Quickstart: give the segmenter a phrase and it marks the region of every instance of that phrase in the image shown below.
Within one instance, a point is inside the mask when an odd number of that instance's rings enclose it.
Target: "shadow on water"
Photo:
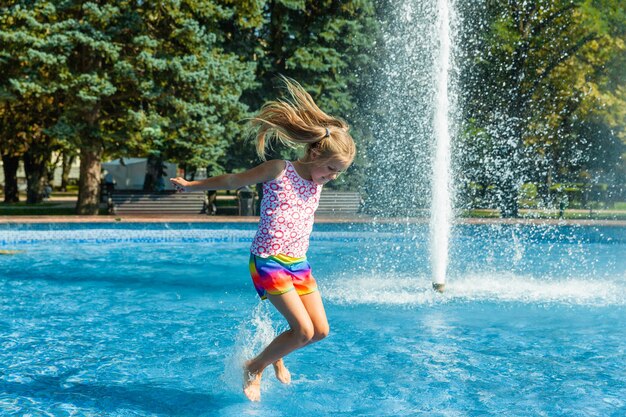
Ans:
[[[124,409],[131,409],[151,414],[156,414],[172,416],[189,416],[210,415],[210,410],[215,410],[224,405],[226,398],[207,393],[193,392],[144,384],[135,384],[131,386],[117,385],[103,385],[66,382],[66,376],[46,376],[34,378],[30,383],[0,382],[0,393],[36,400],[41,399],[43,404],[59,403],[72,405],[79,408],[97,409],[98,414],[105,415]]]

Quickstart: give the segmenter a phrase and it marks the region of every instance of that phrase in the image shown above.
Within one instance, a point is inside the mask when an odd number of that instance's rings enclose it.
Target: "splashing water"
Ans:
[[[233,350],[231,354],[225,358],[224,369],[221,379],[233,392],[240,392],[242,385],[243,366],[246,361],[252,358],[260,352],[276,337],[277,333],[272,324],[268,303],[263,302],[259,302],[253,311],[249,319],[241,324],[238,330]],[[262,383],[264,386],[267,382],[268,378],[263,378]]]
[[[385,4],[385,10],[381,15],[381,44],[377,46],[376,53],[380,57],[381,69],[368,87],[371,95],[365,106],[370,106],[367,120],[375,140],[366,148],[367,158],[371,163],[368,174],[366,211],[371,214],[385,216],[403,216],[412,217],[428,210],[430,202],[431,166],[435,74],[433,69],[437,53],[435,23],[436,9],[434,1],[425,2],[392,0]]]
[[[415,277],[398,275],[385,277],[382,281],[379,276],[368,276],[356,278],[344,278],[341,286],[330,285],[327,292],[329,300],[338,304],[354,306],[359,305],[396,306],[406,308],[444,304],[489,302],[494,303],[514,303],[538,305],[591,306],[601,307],[624,306],[626,302],[622,294],[626,291],[626,286],[619,276],[610,281],[590,282],[588,278],[576,277],[560,280],[546,281],[531,276],[508,273],[472,273],[455,279],[454,286],[447,290],[444,296],[438,295],[425,286],[415,286]]]

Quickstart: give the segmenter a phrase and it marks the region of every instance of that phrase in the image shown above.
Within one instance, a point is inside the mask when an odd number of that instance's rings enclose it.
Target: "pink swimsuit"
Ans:
[[[314,219],[314,213],[318,206],[322,186],[302,178],[298,175],[290,161],[285,161],[286,166],[283,172],[275,179],[264,183],[259,226],[251,247],[251,253],[264,258],[270,256],[282,254],[294,258],[305,258],[309,243],[309,237],[312,230]]]

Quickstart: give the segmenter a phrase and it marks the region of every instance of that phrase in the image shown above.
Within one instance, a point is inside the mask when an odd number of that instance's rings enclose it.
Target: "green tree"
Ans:
[[[5,176],[5,203],[19,202],[17,183],[17,170],[19,161],[23,156],[27,179],[27,202],[36,203],[42,200],[47,167],[46,159],[50,157],[53,147],[53,140],[45,131],[45,125],[51,123],[57,113],[54,109],[54,98],[48,91],[32,80],[46,76],[45,68],[40,68],[31,63],[37,59],[36,54],[24,47],[25,43],[37,43],[40,38],[39,34],[29,26],[19,27],[16,23],[25,12],[14,2],[10,2],[15,15],[9,12],[9,7],[0,8],[0,72],[4,75],[0,80],[0,138]]]
[[[144,52],[136,66],[141,69],[141,75],[150,81],[142,90],[142,108],[134,114],[138,132],[150,144],[146,151],[158,165],[164,160],[176,161],[191,171],[208,165],[219,166],[218,158],[222,157],[229,143],[241,134],[243,126],[238,122],[247,116],[247,108],[240,100],[242,93],[253,85],[255,63],[225,48],[229,41],[220,28],[224,21],[233,21],[235,32],[240,25],[249,26],[248,11],[239,9],[238,20],[232,20],[237,6],[223,5],[189,1],[179,5],[174,3],[162,5],[158,9],[142,10],[140,16],[146,23]]]
[[[7,31],[12,25],[12,20],[3,11],[0,17],[0,72],[4,75],[0,80],[0,149],[3,163],[4,179],[4,203],[19,203],[17,172],[21,155],[25,152],[25,144],[18,137],[18,130],[15,123],[20,115],[19,111],[15,111],[15,96],[12,92],[8,80],[20,71],[18,63],[14,57],[16,52],[11,48],[11,44],[7,39]]]
[[[242,119],[246,109],[239,101],[242,92],[252,82],[254,65],[223,49],[226,39],[215,31],[221,21],[233,16],[232,6],[190,0],[177,2],[141,2],[117,0],[104,3],[76,1],[56,2],[39,0],[14,2],[2,9],[2,16],[11,23],[4,25],[2,39],[10,43],[17,61],[8,80],[16,100],[22,102],[28,97],[53,96],[60,113],[53,124],[45,126],[43,131],[55,139],[69,144],[78,150],[81,162],[77,213],[96,214],[99,203],[100,166],[103,155],[147,155],[156,160],[172,159],[180,164],[192,167],[215,162],[223,153],[229,141],[237,132],[237,126],[229,121]]]

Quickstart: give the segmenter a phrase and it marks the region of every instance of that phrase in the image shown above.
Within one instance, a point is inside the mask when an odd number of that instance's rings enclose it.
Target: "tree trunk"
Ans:
[[[2,156],[4,176],[4,203],[10,204],[19,202],[19,196],[17,176],[17,172],[19,165],[20,156],[15,156],[4,154]]]
[[[32,204],[37,204],[43,202],[45,182],[47,178],[46,168],[47,169],[46,163],[50,155],[50,151],[45,151],[42,153],[36,152],[36,149],[31,149],[24,154],[24,165],[27,181],[27,203]]]
[[[76,208],[76,213],[86,215],[97,215],[99,210],[100,198],[101,166],[101,160],[103,152],[101,148],[94,149],[94,148],[85,147],[80,149],[80,166],[79,193]]]
[[[47,178],[47,182],[50,186],[51,188],[54,181],[55,175],[57,167],[59,162],[62,158],[62,154],[58,153],[57,152],[55,159],[49,164],[47,164],[47,170],[46,168]]]
[[[505,184],[502,188],[503,197],[500,202],[499,207],[501,213],[501,217],[506,218],[519,218],[518,190],[515,184]]]
[[[72,165],[76,157],[75,155],[68,155],[67,153],[63,153],[62,170],[61,189],[63,192],[67,191],[67,187],[69,182],[69,177]]]

